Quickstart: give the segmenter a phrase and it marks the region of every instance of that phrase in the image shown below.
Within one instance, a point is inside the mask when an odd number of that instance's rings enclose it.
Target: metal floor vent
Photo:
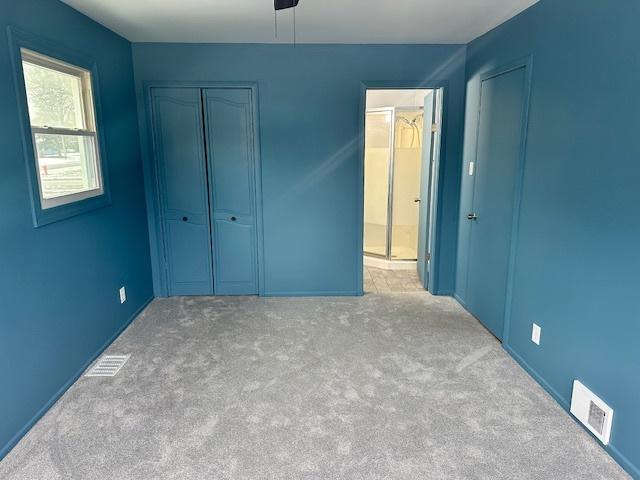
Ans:
[[[606,416],[606,412],[592,401],[591,400],[589,408],[588,420],[588,424],[595,429],[598,434],[603,435],[604,431]]]
[[[114,377],[124,365],[130,357],[130,355],[103,355],[86,374],[87,377]]]
[[[609,443],[612,427],[612,420],[614,412],[606,403],[592,392],[578,380],[574,380],[570,411],[578,420],[584,424],[589,431],[605,445]]]

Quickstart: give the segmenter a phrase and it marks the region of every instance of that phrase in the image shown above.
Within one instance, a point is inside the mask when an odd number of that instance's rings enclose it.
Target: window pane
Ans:
[[[31,126],[44,126],[62,128],[73,128],[86,129],[84,115],[82,93],[82,80],[80,76],[73,75],[23,61],[23,67]]]
[[[34,133],[42,195],[43,200],[101,188],[98,176],[95,137],[89,136],[66,135]]]

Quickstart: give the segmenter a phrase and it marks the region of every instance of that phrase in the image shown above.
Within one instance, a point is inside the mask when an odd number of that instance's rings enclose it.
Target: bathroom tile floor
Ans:
[[[387,270],[368,266],[364,266],[364,289],[365,293],[395,293],[425,291],[419,280],[416,271],[412,270]]]

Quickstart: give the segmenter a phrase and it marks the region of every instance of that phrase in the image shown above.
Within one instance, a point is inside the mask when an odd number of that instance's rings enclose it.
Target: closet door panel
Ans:
[[[201,93],[199,89],[183,88],[153,88],[151,92],[154,153],[156,163],[165,258],[165,275],[168,295],[204,295],[213,293],[210,227],[202,112]]]
[[[247,280],[252,278],[254,274],[254,269],[255,257],[252,253],[253,249],[253,242],[254,228],[252,224],[240,223],[228,220],[227,218],[223,218],[215,220],[215,228],[218,240],[218,269],[220,277],[224,279],[227,284],[227,288],[231,288],[240,290],[244,288]]]
[[[228,295],[246,295],[258,293],[257,270],[257,243],[256,232],[254,132],[251,89],[237,89],[213,88],[204,91],[209,172],[211,189],[210,193],[214,238],[215,294]]]

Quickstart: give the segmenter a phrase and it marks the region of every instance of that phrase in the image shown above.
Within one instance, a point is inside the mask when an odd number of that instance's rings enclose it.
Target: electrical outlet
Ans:
[[[541,333],[541,327],[538,325],[534,323],[533,325],[531,338],[532,342],[536,344],[536,345],[540,345]]]
[[[123,286],[119,289],[120,303],[122,304],[126,302],[126,291],[124,286]]]

